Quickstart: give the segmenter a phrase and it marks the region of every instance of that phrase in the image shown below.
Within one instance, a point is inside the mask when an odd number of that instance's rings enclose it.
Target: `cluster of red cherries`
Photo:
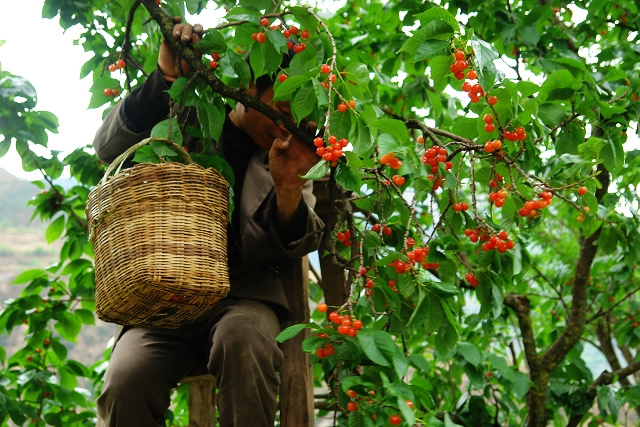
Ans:
[[[323,137],[316,137],[313,142],[316,147],[316,154],[326,161],[330,163],[332,167],[338,166],[337,165],[339,158],[344,155],[343,150],[350,142],[345,138],[338,139],[332,135],[327,138],[326,145]]]
[[[259,43],[265,43],[267,39],[266,31],[271,30],[273,31],[280,30],[280,26],[276,25],[270,26],[270,22],[268,18],[264,17],[260,21],[260,31],[252,33],[252,40],[253,40]],[[288,39],[294,36],[301,38],[299,39],[307,40],[310,36],[310,32],[307,30],[301,30],[297,27],[292,25],[282,30],[282,34]],[[287,40],[288,49],[295,51],[293,53],[300,53],[306,49],[306,45],[304,42],[300,42],[294,45],[292,40]]]
[[[476,229],[466,229],[464,233],[469,239],[472,242],[482,242],[481,249],[484,251],[496,250],[501,253],[505,253],[506,251],[515,247],[515,242],[509,239],[508,234],[505,230],[501,230],[497,235],[490,235]]]

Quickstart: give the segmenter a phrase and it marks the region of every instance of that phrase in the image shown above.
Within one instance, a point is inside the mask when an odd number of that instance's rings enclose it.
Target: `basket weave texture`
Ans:
[[[96,186],[89,195],[86,210],[90,237],[94,250],[96,293],[96,311],[99,318],[108,322],[124,325],[175,328],[193,321],[227,295],[229,288],[227,254],[228,184],[218,172],[192,163],[187,165],[175,162],[156,164],[144,163],[119,171],[112,177]]]

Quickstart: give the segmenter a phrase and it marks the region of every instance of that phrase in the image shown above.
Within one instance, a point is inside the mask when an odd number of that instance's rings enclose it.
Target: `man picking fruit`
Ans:
[[[280,320],[287,315],[287,299],[278,275],[278,265],[283,260],[300,258],[318,247],[323,225],[312,209],[315,203],[310,182],[301,178],[317,161],[316,149],[293,137],[261,113],[237,103],[235,109],[229,109],[216,150],[223,154],[235,174],[234,193],[235,208],[228,231],[228,255],[231,286],[229,296],[192,324],[175,329],[119,327],[101,394],[97,402],[100,419],[108,426],[165,426],[164,415],[170,403],[170,392],[182,378],[193,374],[210,372],[217,378],[219,422],[221,426],[274,426],[279,385],[278,370],[284,357],[275,339],[280,330]],[[176,78],[191,71],[185,61],[178,63],[177,51],[164,39],[159,52],[158,67],[145,82],[112,109],[97,132],[94,145],[98,158],[109,162],[134,144],[147,137],[154,125],[169,117],[169,96],[165,91]],[[290,115],[289,101],[273,102],[273,81],[270,76],[262,76],[253,82],[247,93],[262,100],[281,113]],[[184,42],[198,43],[203,28],[175,21],[172,36]],[[193,151],[203,144],[185,134],[185,144]],[[195,112],[183,109],[188,120],[195,118]]]

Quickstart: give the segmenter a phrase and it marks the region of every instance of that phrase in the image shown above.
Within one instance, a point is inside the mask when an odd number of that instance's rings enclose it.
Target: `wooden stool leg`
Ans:
[[[181,382],[189,382],[189,427],[214,427],[216,419],[215,396],[215,377],[208,375],[202,375],[198,376],[188,377]]]
[[[280,426],[285,427],[312,427],[314,422],[313,376],[312,367],[307,354],[302,351],[302,342],[304,338],[310,336],[310,331],[306,328],[297,336],[282,343],[281,348],[284,353],[284,361],[280,369]],[[296,260],[280,265],[282,282],[288,297],[291,315],[287,322],[283,322],[283,327],[299,323],[308,323],[310,318],[309,307],[308,266],[308,258],[304,257],[302,261]]]

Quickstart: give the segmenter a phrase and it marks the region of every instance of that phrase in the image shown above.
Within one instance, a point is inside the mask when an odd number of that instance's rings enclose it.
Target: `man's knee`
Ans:
[[[254,363],[263,367],[270,365],[277,370],[282,363],[283,355],[275,338],[279,332],[279,322],[272,310],[260,303],[249,303],[241,309],[232,312],[219,322],[213,336],[213,344],[210,363],[216,364],[216,359],[222,358],[239,363],[248,364]]]

